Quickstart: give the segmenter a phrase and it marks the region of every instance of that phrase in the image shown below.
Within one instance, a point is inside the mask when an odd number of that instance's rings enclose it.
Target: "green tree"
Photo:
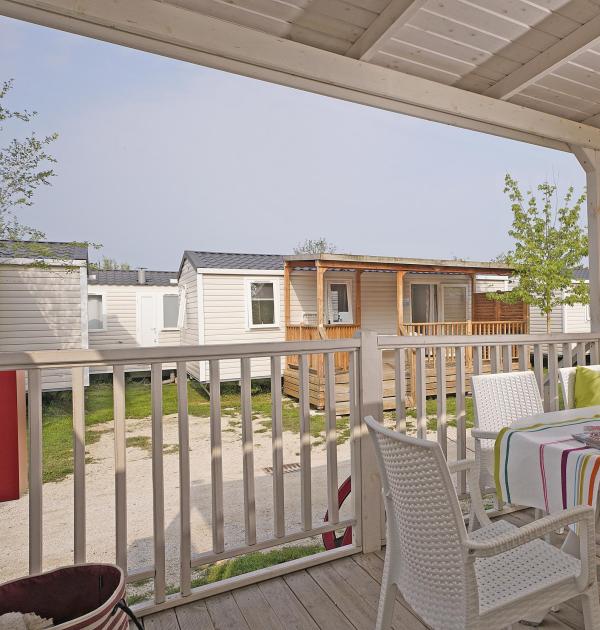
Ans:
[[[314,239],[306,239],[294,248],[294,254],[312,254],[331,253],[335,253],[337,249],[335,245],[327,241],[325,237]]]
[[[4,139],[8,131],[22,124],[30,124],[38,112],[11,110],[4,106],[3,101],[12,88],[13,81],[9,80],[0,85],[0,239],[24,241],[43,239],[44,235],[40,230],[30,227],[22,223],[19,215],[21,210],[33,205],[34,196],[38,188],[50,185],[55,173],[52,166],[57,161],[48,151],[48,146],[58,138],[56,132],[40,138],[32,131],[19,138]]]
[[[574,278],[574,270],[581,267],[584,259],[588,253],[588,241],[587,234],[580,224],[581,209],[586,197],[584,193],[575,199],[573,186],[569,188],[562,201],[558,200],[557,187],[546,182],[537,186],[537,195],[530,191],[523,195],[517,181],[507,174],[504,191],[510,199],[513,221],[509,234],[514,240],[514,249],[502,256],[502,260],[513,269],[512,275],[518,282],[511,292],[503,293],[492,293],[487,296],[491,299],[512,303],[521,301],[538,308],[546,317],[547,332],[550,332],[551,312],[557,306],[589,302],[588,284]]]
[[[119,263],[114,259],[109,257],[103,256],[99,262],[90,262],[88,267],[92,270],[131,270],[131,267],[129,263]]]

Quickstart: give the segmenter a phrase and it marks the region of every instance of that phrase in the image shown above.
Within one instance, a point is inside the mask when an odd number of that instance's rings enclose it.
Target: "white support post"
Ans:
[[[370,553],[380,550],[382,526],[381,519],[381,485],[374,448],[364,422],[365,416],[371,416],[379,422],[383,422],[382,360],[378,345],[378,334],[371,331],[362,331],[356,334],[361,341],[359,360],[359,405],[362,431],[360,441],[361,463],[361,507],[360,512],[362,520],[361,527],[362,538],[361,543],[363,553]]]
[[[600,151],[581,147],[572,147],[573,152],[586,172],[587,196],[587,211],[589,246],[589,277],[590,321],[592,333],[600,333]]]

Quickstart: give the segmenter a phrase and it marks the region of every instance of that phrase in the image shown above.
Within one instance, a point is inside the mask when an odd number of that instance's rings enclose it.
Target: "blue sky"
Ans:
[[[22,221],[45,231],[50,240],[87,240],[104,244],[102,253],[131,264],[161,269],[177,269],[183,249],[277,253],[289,253],[303,238],[323,236],[337,245],[339,252],[418,257],[489,259],[511,246],[506,234],[512,216],[502,191],[504,174],[509,171],[526,188],[547,179],[582,190],[585,176],[573,156],[567,154],[449,127],[248,79],[0,17],[0,80],[13,78],[16,84],[7,105],[39,110],[36,128],[40,133],[58,132],[61,136],[52,149],[59,162],[53,187],[44,189]]]

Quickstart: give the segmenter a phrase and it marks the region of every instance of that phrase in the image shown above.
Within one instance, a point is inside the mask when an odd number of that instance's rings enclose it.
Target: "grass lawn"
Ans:
[[[73,471],[72,448],[72,401],[70,392],[44,393],[43,403],[43,482],[60,481]],[[86,427],[96,429],[86,431],[86,441],[88,445],[98,441],[102,433],[101,425],[113,421],[113,405],[112,384],[108,382],[96,382],[86,388],[85,396],[86,418]],[[133,419],[146,418],[152,413],[149,382],[128,381],[126,385],[126,417]],[[259,386],[255,386],[252,398],[253,414],[257,425],[256,432],[266,432],[271,430],[271,394]],[[209,417],[210,405],[207,394],[193,381],[188,381],[188,404],[190,416]],[[223,416],[236,417],[241,411],[241,402],[237,385],[225,383],[222,387],[221,403]],[[284,397],[282,407],[283,427],[285,431],[299,432],[299,418],[297,405]],[[176,383],[165,383],[163,387],[163,411],[165,415],[177,413],[177,400]],[[311,432],[317,444],[326,426],[323,414],[314,414],[311,418]],[[128,446],[149,449],[151,444],[149,438],[128,437]],[[347,418],[339,418],[339,439],[347,439],[349,435]],[[111,426],[107,425],[106,430],[112,430]]]

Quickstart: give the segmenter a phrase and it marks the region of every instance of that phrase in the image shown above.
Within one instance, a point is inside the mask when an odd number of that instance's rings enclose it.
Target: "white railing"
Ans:
[[[29,573],[34,574],[44,570],[44,541],[62,532],[50,532],[44,536],[44,511],[42,421],[42,377],[45,370],[70,368],[72,373],[74,461],[73,544],[75,563],[86,562],[86,478],[84,378],[86,366],[111,367],[113,372],[114,444],[115,562],[125,571],[128,584],[153,578],[154,602],[141,607],[141,612],[146,613],[230,589],[226,581],[191,589],[192,569],[255,551],[264,550],[348,527],[353,527],[354,545],[317,554],[263,571],[261,575],[250,574],[232,579],[236,586],[360,551],[361,545],[360,501],[356,499],[346,518],[340,519],[338,504],[338,475],[334,353],[348,352],[350,369],[350,442],[352,485],[361,488],[358,424],[357,357],[360,339],[293,343],[245,344],[202,347],[174,347],[102,350],[44,351],[25,353],[0,353],[0,370],[15,369],[28,371],[29,455]],[[152,566],[130,569],[128,565],[128,518],[125,385],[124,364],[149,364],[151,380],[152,531],[153,561]],[[190,429],[187,382],[188,362],[208,361],[210,377],[210,460],[211,504],[207,518],[211,519],[212,543],[210,551],[193,554],[191,537],[190,450]],[[245,544],[225,540],[220,361],[236,359],[240,362],[243,500],[239,513],[245,534]],[[180,532],[179,537],[179,593],[167,597],[165,526],[165,480],[163,466],[163,394],[162,365],[175,362],[177,373]],[[273,536],[257,531],[255,492],[254,441],[251,390],[251,360],[270,357],[271,375],[271,432],[273,491],[272,507]],[[300,381],[299,424],[300,491],[298,496],[301,528],[288,531],[286,526],[282,407],[282,357],[299,356]],[[326,401],[325,416],[326,487],[328,520],[320,523],[314,521],[311,454],[308,357],[313,354],[322,354],[325,362]]]
[[[114,438],[115,562],[125,570],[128,582],[153,579],[155,600],[139,609],[144,614],[353,553],[375,551],[381,546],[383,522],[378,479],[373,450],[360,418],[370,414],[383,421],[383,359],[392,352],[395,365],[395,420],[398,430],[407,431],[407,375],[414,379],[415,432],[420,438],[437,439],[444,453],[448,454],[448,378],[455,382],[456,456],[462,459],[467,453],[467,398],[471,374],[533,368],[548,410],[558,408],[558,366],[598,361],[599,337],[593,334],[425,337],[381,336],[371,332],[362,332],[352,339],[229,345],[0,353],[0,370],[26,370],[28,375],[29,453],[29,572],[37,573],[44,569],[42,377],[46,369],[72,369],[74,461],[73,562],[85,562],[88,548],[86,540],[85,367],[98,366],[113,368]],[[124,366],[132,363],[150,365],[151,381],[152,529],[153,562],[149,567],[128,568],[128,517],[125,382]],[[188,411],[187,373],[190,362],[207,361],[210,375],[210,515],[212,539],[209,552],[193,553],[191,526],[190,422]],[[233,359],[240,362],[240,404],[243,505],[239,518],[244,532],[244,545],[227,539],[225,524],[220,361]],[[163,466],[163,409],[162,364],[176,364],[177,375],[179,478],[179,593],[167,596],[165,522],[165,478]],[[244,554],[306,539],[349,526],[353,526],[353,544],[217,583],[192,588],[193,569]],[[257,523],[251,384],[251,360],[266,357],[270,359],[271,397],[272,514],[274,535],[261,536]],[[299,528],[287,529],[284,476],[282,396],[282,358],[299,357],[299,432],[300,488],[298,495]],[[325,382],[325,476],[327,523],[315,523],[314,519],[309,401],[310,355],[323,355]],[[350,399],[350,461],[353,502],[348,518],[340,519],[337,493],[339,477],[336,419],[335,352],[348,354]],[[437,428],[434,435],[427,431],[427,396],[435,396]],[[466,489],[464,475],[457,476],[460,492]],[[434,354],[434,366],[425,359]],[[416,369],[412,373],[407,367],[414,362]]]

